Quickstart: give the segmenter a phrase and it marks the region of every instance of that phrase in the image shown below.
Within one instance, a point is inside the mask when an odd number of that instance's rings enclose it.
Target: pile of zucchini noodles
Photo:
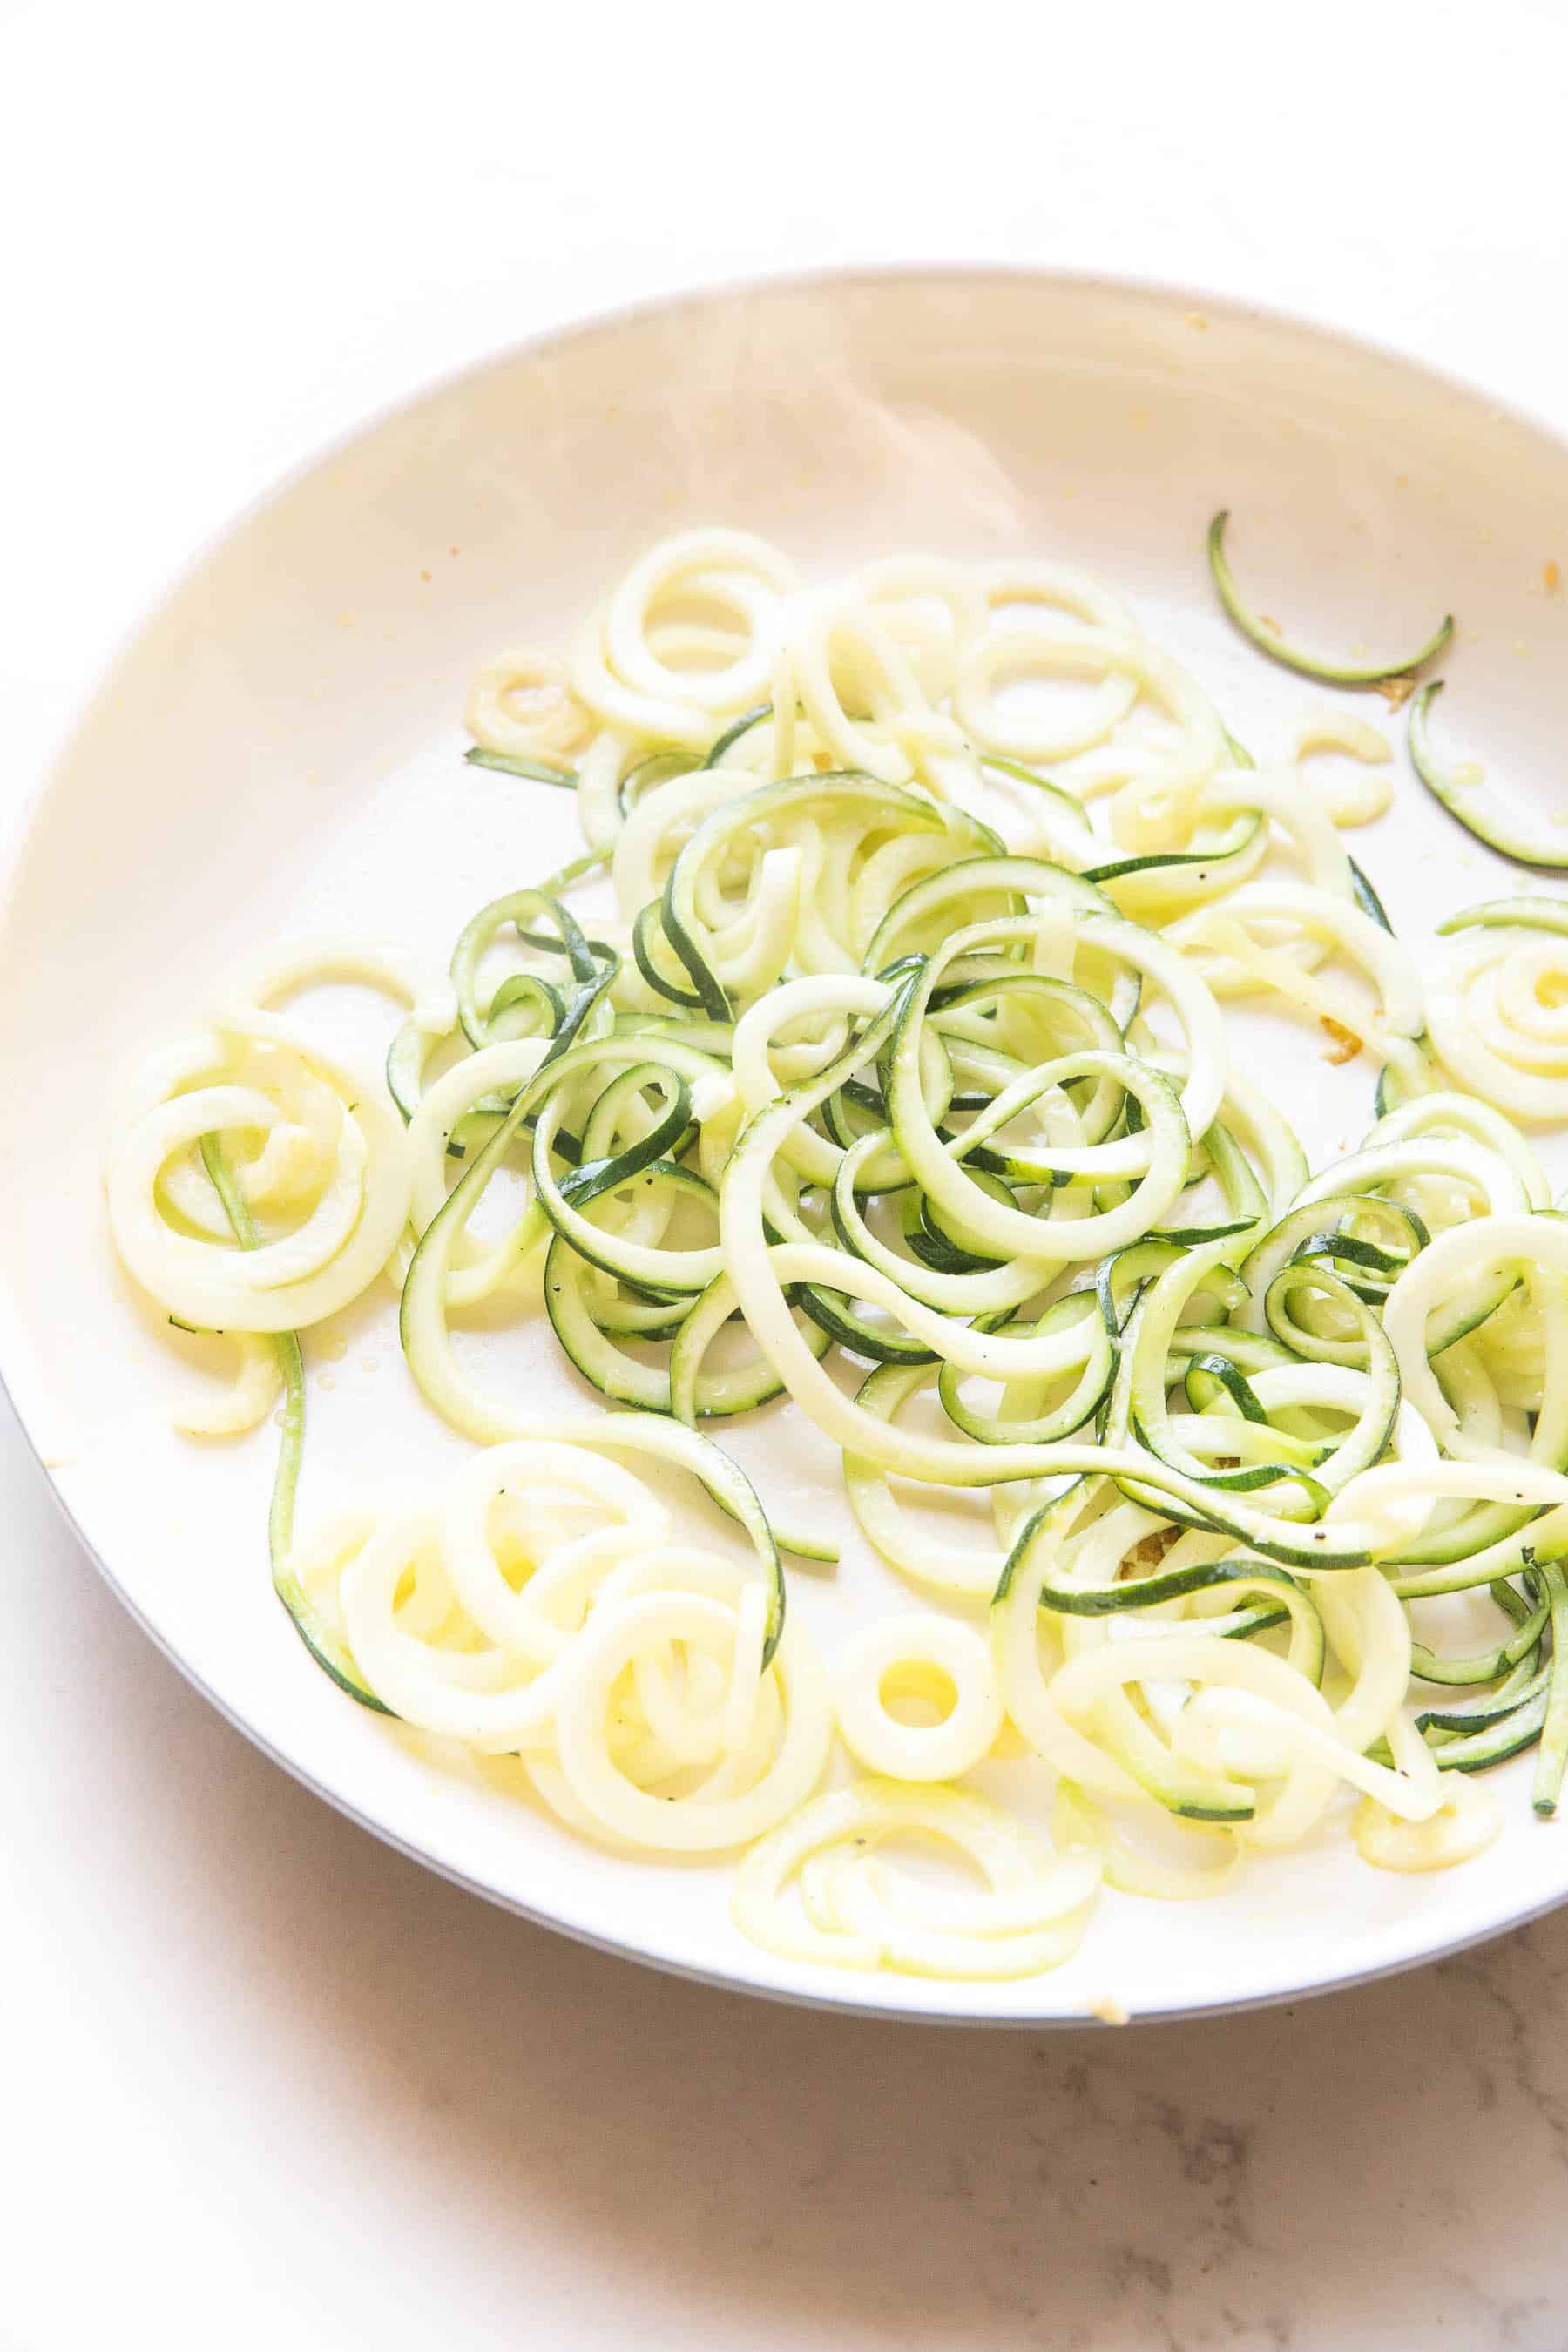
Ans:
[[[443,971],[409,950],[339,938],[298,942],[226,978],[206,1024],[139,1066],[112,1120],[109,1218],[125,1267],[176,1324],[233,1338],[233,1390],[183,1424],[209,1436],[281,1421],[270,1535],[276,1587],[313,1656],[352,1696],[438,1738],[517,1758],[541,1799],[574,1829],[639,1855],[736,1850],[735,1920],[782,1955],[955,1978],[1026,1976],[1073,1951],[1101,1885],[1165,1898],[1213,1892],[1256,1850],[1309,1839],[1351,1793],[1354,1843],[1370,1864],[1420,1871],[1479,1852],[1500,1821],[1470,1776],[1533,1745],[1537,1811],[1555,1810],[1568,1744],[1568,1240],[1526,1129],[1568,1121],[1568,901],[1524,896],[1458,913],[1426,978],[1340,837],[1389,805],[1386,741],[1342,707],[1305,720],[1282,763],[1258,768],[1193,681],[1106,588],[1051,563],[895,559],[820,589],[759,538],[713,528],[667,540],[631,568],[562,661],[530,649],[485,664],[468,706],[475,761],[577,794],[584,855],[477,912]],[[406,1365],[430,1404],[480,1448],[438,1493],[342,1514],[295,1542],[307,1331],[387,1273],[398,1283]],[[832,1537],[772,1518],[712,1432],[781,1398],[841,1449],[848,1510],[910,1596],[825,1659],[787,1612],[784,1552],[831,1562]],[[1227,999],[1297,1018],[1326,1058],[1376,1065],[1376,1107],[1360,1146],[1315,1175],[1268,1093],[1233,1064]],[[605,1403],[545,1416],[472,1368],[452,1328],[477,1309],[549,1318],[563,1351]],[[406,1003],[382,1077],[348,1066],[277,1001],[303,985],[349,979]],[[1338,668],[1295,651],[1240,603],[1219,520],[1210,559],[1231,615],[1276,660],[1338,684],[1397,683],[1444,648],[1449,624],[1409,662]],[[637,1465],[691,1473],[750,1545],[747,1561],[681,1541]],[[998,1757],[1047,1767],[1050,1829],[959,1781]],[[980,1883],[964,1892],[900,1871],[879,1846],[914,1834],[968,1857]],[[911,1501],[986,1493],[993,1531],[935,1534]],[[1310,758],[1326,747],[1365,763],[1326,781]],[[837,1739],[864,1777],[828,1787]]]

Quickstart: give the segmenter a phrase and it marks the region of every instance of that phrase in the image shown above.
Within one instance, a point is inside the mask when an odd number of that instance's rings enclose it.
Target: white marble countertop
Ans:
[[[782,2011],[654,1977],[530,1928],[430,1878],[328,1812],[220,1722],[131,1625],[65,1532],[14,1428],[0,1429],[6,1636],[0,1663],[8,1869],[0,1957],[8,2168],[0,2319],[4,2352],[70,2352],[106,2342],[271,2347],[763,2347],[1295,2352],[1560,2352],[1568,2339],[1568,1916],[1429,1971],[1297,2009],[1208,2024],[1059,2036],[921,2031]],[[8,816],[110,646],[184,556],[268,479],[390,394],[538,326],[676,285],[836,260],[1017,258],[1174,278],[1310,311],[1456,368],[1568,425],[1562,131],[1568,22],[1555,0],[1320,2],[1307,16],[1226,0],[1025,11],[981,0],[931,22],[889,5],[549,11],[460,0],[416,14],[326,0],[237,7],[0,3],[0,183],[12,310],[26,325],[3,383],[7,472],[0,617]]]

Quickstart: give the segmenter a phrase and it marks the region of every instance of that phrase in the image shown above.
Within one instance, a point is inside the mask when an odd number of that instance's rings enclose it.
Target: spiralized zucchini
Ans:
[[[586,852],[553,877],[520,874],[464,928],[446,973],[386,943],[331,938],[269,953],[216,987],[205,1024],[140,1065],[111,1123],[109,1222],[126,1270],[173,1322],[232,1334],[241,1351],[233,1393],[183,1420],[207,1437],[252,1426],[283,1391],[285,1440],[270,1528],[276,1584],[311,1654],[350,1695],[429,1740],[499,1758],[570,1831],[641,1855],[734,1853],[738,1929],[787,1962],[983,1979],[1034,1975],[1076,1951],[1100,1895],[1189,1900],[1335,1821],[1364,1863],[1402,1873],[1456,1865],[1495,1838],[1501,1816],[1472,1776],[1532,1748],[1536,1812],[1556,1809],[1568,1748],[1568,1235],[1528,1128],[1568,1125],[1568,898],[1500,898],[1453,917],[1436,950],[1394,936],[1377,891],[1339,837],[1388,804],[1386,774],[1325,789],[1301,764],[1326,749],[1384,768],[1386,739],[1333,707],[1297,719],[1287,764],[1257,769],[1193,680],[1110,591],[1053,564],[892,558],[825,587],[752,533],[710,528],[669,539],[636,562],[560,657],[514,647],[482,665],[468,710],[479,763],[576,794]],[[304,1398],[300,1340],[387,1272],[399,1286],[405,1360],[420,1392],[477,1450],[438,1492],[371,1500],[293,1540]],[[1250,998],[1377,1064],[1376,1108],[1359,1144],[1314,1174],[1221,1007]],[[803,1416],[841,1449],[847,1507],[801,1527],[772,1515],[712,1432],[767,1411]],[[826,1659],[787,1610],[787,1553],[831,1563],[855,1527],[903,1602],[851,1623]],[[454,1342],[477,1315],[545,1322],[586,1393],[580,1413],[542,1414]],[[351,1067],[281,995],[349,979],[405,1001],[383,1075]],[[1240,603],[1219,520],[1209,554],[1226,609],[1266,653],[1331,684],[1396,679],[1444,650],[1450,623],[1406,662],[1344,669],[1294,652]],[[693,1475],[750,1550],[687,1543],[640,1468]],[[902,1869],[889,1842],[922,1843],[978,1876],[963,1889]],[[988,1497],[992,1528],[933,1534],[920,1503]],[[990,1776],[1010,1756],[1040,1792],[1026,1818]]]

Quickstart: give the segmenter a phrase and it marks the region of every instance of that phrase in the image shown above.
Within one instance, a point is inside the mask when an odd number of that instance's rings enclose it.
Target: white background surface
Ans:
[[[1563,2347],[1568,2315],[1560,2224],[1568,2144],[1568,1918],[1427,1974],[1268,2018],[1072,2039],[931,2033],[769,2011],[591,1957],[430,1881],[325,1811],[215,1717],[124,1619],[66,1534],[15,1432],[0,1433],[0,1541],[9,1601],[0,1656],[0,1760],[9,1864],[0,1948],[6,2128],[0,2352],[72,2352],[89,2344],[525,2347]],[[1568,425],[1562,289],[1568,244],[1562,142],[1568,16],[1551,0],[1436,5],[965,6],[921,17],[906,5],[545,9],[453,0],[416,12],[282,0],[265,9],[57,5],[0,11],[0,202],[12,352],[1,382],[0,668],[7,818],[104,657],[172,570],[266,482],[386,398],[522,333],[678,285],[838,260],[1011,258],[1160,277],[1295,308],[1402,345]]]

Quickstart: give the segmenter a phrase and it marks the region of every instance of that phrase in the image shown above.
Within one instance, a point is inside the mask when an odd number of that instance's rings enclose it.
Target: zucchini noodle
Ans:
[[[297,1022],[268,1013],[236,1009],[146,1064],[117,1123],[106,1175],[112,1239],[130,1274],[173,1315],[201,1328],[270,1333],[307,1328],[359,1297],[388,1263],[407,1222],[411,1192],[402,1123],[380,1080],[330,1055]],[[238,1190],[252,1211],[276,1211],[288,1226],[247,1251],[236,1246],[216,1205],[207,1209],[194,1161],[203,1138],[232,1136],[251,1148],[236,1164]]]
[[[1199,687],[1112,591],[1052,562],[894,556],[821,584],[752,532],[705,527],[646,552],[580,626],[569,655],[512,646],[479,668],[467,710],[478,765],[575,793],[585,852],[551,877],[519,874],[464,927],[446,969],[402,944],[336,935],[267,948],[216,985],[202,1024],[144,1056],[110,1115],[108,1222],[126,1272],[168,1319],[237,1349],[230,1391],[182,1411],[187,1433],[237,1436],[284,1402],[270,1538],[277,1589],[316,1662],[398,1737],[490,1757],[569,1832],[624,1854],[732,1855],[735,1928],[786,1963],[1000,1981],[1067,1961],[1102,1900],[1199,1900],[1328,1825],[1363,1864],[1405,1874],[1462,1864],[1497,1836],[1502,1816],[1474,1776],[1532,1749],[1536,1814],[1556,1811],[1568,1752],[1568,1234],[1530,1129],[1568,1127],[1568,898],[1504,897],[1455,914],[1434,943],[1394,937],[1376,888],[1341,842],[1392,800],[1387,739],[1338,705],[1298,717],[1284,763],[1257,768]],[[473,1452],[437,1488],[374,1496],[294,1540],[307,1336],[391,1273],[408,1374]],[[1223,1007],[1238,999],[1299,1017],[1380,1069],[1363,1135],[1314,1172]],[[768,1412],[803,1419],[841,1451],[846,1508],[810,1527],[770,1511],[714,1432]],[[826,1656],[790,1610],[786,1554],[831,1564],[854,1529],[903,1602],[850,1621]],[[1213,581],[1237,627],[1275,661],[1335,686],[1394,685],[1443,652],[1450,621],[1406,661],[1344,667],[1298,651],[1241,601],[1219,517],[1208,541]],[[463,1337],[479,1319],[543,1329],[585,1397],[578,1412],[541,1412]],[[402,1002],[383,1071],[360,1070],[286,996],[346,980]],[[686,1473],[729,1519],[732,1540],[686,1541],[646,1471]],[[1439,796],[1424,730],[1436,680],[1415,700],[1412,749]],[[1328,782],[1308,764],[1329,751],[1362,764]],[[904,1866],[916,1846],[967,1880]]]

